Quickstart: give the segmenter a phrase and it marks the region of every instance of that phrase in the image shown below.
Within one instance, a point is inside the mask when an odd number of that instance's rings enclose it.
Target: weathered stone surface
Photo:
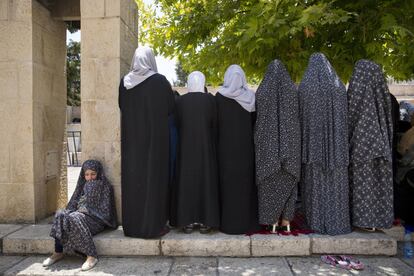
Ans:
[[[1,256],[0,254],[0,275],[3,275],[4,272],[23,260],[26,257],[20,256]]]
[[[210,258],[188,257],[183,257],[181,258],[176,258],[174,263],[172,267],[170,275],[217,275],[217,258]]]
[[[99,234],[94,237],[95,244],[97,248],[98,254],[102,255],[113,256],[125,256],[148,255],[160,255],[160,239],[146,239],[132,238],[124,236],[121,226],[116,230],[112,230],[104,232]]]
[[[84,260],[80,258],[72,257],[68,257],[48,268],[42,267],[42,263],[45,257],[29,257],[5,272],[5,275],[9,276],[14,275],[24,276],[28,275],[32,276],[67,275],[91,275],[98,276],[119,275],[127,276],[132,275],[167,275],[172,263],[172,258],[152,257],[122,258],[100,258],[98,263],[94,269],[83,273],[80,268]]]
[[[218,269],[219,275],[277,275],[284,276],[293,275],[289,267],[287,262],[284,258],[278,257],[265,257],[261,258],[218,258]]]
[[[404,235],[405,231],[403,226],[393,226],[392,228],[388,229],[383,229],[382,231],[387,235],[397,240],[398,241],[403,241],[404,237]]]
[[[22,228],[25,225],[17,224],[0,224],[0,239],[1,239],[10,234]]]
[[[51,227],[50,225],[29,225],[9,235],[3,239],[3,252],[9,254],[46,254],[54,252],[54,241],[49,235]]]
[[[252,256],[285,256],[306,255],[310,255],[310,237],[306,235],[293,236],[273,235],[251,235],[252,251]]]
[[[287,257],[287,261],[295,275],[303,275],[316,276],[329,275],[336,276],[355,275],[350,272],[346,270],[326,264],[321,261],[319,256],[315,256],[306,258],[294,257]]]
[[[403,262],[397,258],[379,257],[374,258],[372,257],[359,257],[358,259],[365,265],[364,274],[369,275],[405,275],[410,276],[414,275],[414,268]]]
[[[352,233],[345,235],[332,236],[322,235],[311,235],[312,243],[311,252],[314,254],[349,254],[372,255],[396,255],[397,251],[397,241],[383,233],[352,232]]]
[[[81,14],[82,18],[101,18],[105,16],[105,0],[81,0]],[[118,1],[113,1],[116,2]]]
[[[414,258],[409,259],[405,258],[404,257],[403,246],[404,248],[404,242],[398,242],[398,248],[397,257],[404,262],[410,266],[414,268]],[[412,243],[413,248],[414,247],[414,243]]]
[[[9,184],[0,184],[0,223],[20,223],[24,222],[33,221],[34,223],[34,196],[33,185],[30,183],[13,183]]]
[[[163,255],[178,256],[250,256],[250,238],[242,235],[226,235],[221,233],[201,234],[197,232],[193,232],[192,234],[185,234],[175,230],[162,237],[161,242],[161,250]]]

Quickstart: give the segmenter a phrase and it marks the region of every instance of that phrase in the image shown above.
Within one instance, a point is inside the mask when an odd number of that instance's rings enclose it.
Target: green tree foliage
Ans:
[[[176,65],[175,71],[177,76],[177,80],[175,81],[174,82],[174,86],[177,86],[182,87],[186,85],[188,74],[183,68],[181,63],[179,61]]]
[[[81,103],[80,90],[80,44],[81,43],[70,40],[70,42],[67,46],[67,60],[66,64],[67,76],[67,105],[72,106],[80,106]]]
[[[269,62],[275,59],[282,60],[295,80],[300,80],[311,54],[318,51],[322,52],[328,57],[342,79],[348,81],[355,63],[358,59],[365,58],[370,59],[382,65],[387,74],[397,80],[405,80],[414,78],[414,0],[363,0],[359,1],[339,0],[314,1],[310,0],[297,1],[285,0],[156,0],[155,5],[147,6],[141,0],[137,0],[140,16],[140,41],[153,46],[158,53],[168,57],[177,56],[185,71],[199,70],[206,74],[209,81],[219,83],[222,79],[226,67],[236,62],[244,68],[249,79],[254,82],[261,79]]]

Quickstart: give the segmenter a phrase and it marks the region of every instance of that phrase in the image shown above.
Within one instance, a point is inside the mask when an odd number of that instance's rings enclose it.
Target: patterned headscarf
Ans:
[[[302,162],[305,164],[311,164],[316,163],[326,169],[334,169],[338,166],[347,166],[349,162],[348,158],[347,123],[347,99],[346,88],[325,56],[321,53],[316,53],[311,55],[308,65],[298,89],[299,93],[302,130]]]
[[[353,163],[362,162],[383,156],[388,161],[392,162],[392,146],[393,128],[391,111],[392,109],[390,95],[385,77],[379,65],[369,60],[359,60],[356,64],[349,84],[348,93],[348,104],[349,108],[348,117],[350,153],[350,158]]]
[[[102,165],[98,160],[88,160],[83,163],[76,187],[74,192],[66,208],[71,211],[76,211],[78,207],[78,202],[82,196],[86,196],[86,209],[89,214],[101,220],[108,226],[114,228],[117,226],[115,204],[113,188],[105,176]],[[96,180],[86,181],[85,176],[86,170],[92,170],[96,172],[97,176]]]
[[[229,66],[224,76],[224,82],[222,88],[217,92],[224,96],[235,100],[246,110],[249,112],[255,112],[255,95],[253,91],[248,88],[245,74],[242,68],[238,65],[232,64],[234,65]]]
[[[263,80],[258,88],[256,93],[257,117],[254,136],[256,159],[256,173],[259,183],[267,178],[272,177],[282,169],[289,173],[298,181],[300,177],[300,136],[299,111],[296,86],[291,79],[285,67],[279,60],[274,60],[269,66]]]

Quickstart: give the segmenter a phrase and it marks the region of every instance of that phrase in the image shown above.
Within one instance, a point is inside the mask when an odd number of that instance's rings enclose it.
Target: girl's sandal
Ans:
[[[364,264],[358,260],[350,256],[346,255],[339,255],[340,258],[345,261],[349,263],[352,268],[352,269],[359,270],[363,270],[364,268]]]
[[[340,260],[342,259],[337,256],[331,255],[324,255],[320,257],[323,262],[333,266],[348,270],[352,269],[351,268],[350,263],[346,261]]]

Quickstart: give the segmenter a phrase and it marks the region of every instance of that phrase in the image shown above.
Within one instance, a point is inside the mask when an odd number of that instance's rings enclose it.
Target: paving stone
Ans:
[[[393,275],[410,276],[414,275],[414,268],[408,265],[397,258],[381,257],[360,257],[358,258],[363,264],[364,262],[365,267],[364,271],[359,275]]]
[[[50,225],[29,225],[9,235],[3,239],[3,252],[9,254],[48,254],[53,252],[54,248],[54,241],[49,235],[51,227]]]
[[[4,272],[15,265],[16,264],[26,258],[27,257],[19,256],[0,256],[0,275],[3,275]]]
[[[224,235],[226,234],[216,232],[208,234],[201,234],[198,232],[194,232],[191,234],[185,234],[176,230],[173,230],[161,239],[161,250],[163,255],[178,256],[250,256],[250,239],[248,236],[240,235]]]
[[[218,269],[219,275],[277,275],[284,276],[293,275],[286,260],[281,257],[263,257],[259,258],[219,258],[218,265]]]
[[[0,224],[0,239],[4,238],[7,235],[14,232],[19,229],[24,227],[26,225],[18,224]]]
[[[408,259],[404,258],[403,250],[404,244],[404,242],[398,242],[398,248],[397,257],[404,262],[414,268],[414,258]],[[414,243],[413,246],[414,248]]]
[[[140,255],[145,256],[160,255],[160,239],[146,239],[132,238],[124,236],[123,231],[121,226],[116,230],[110,230],[103,232],[99,234],[94,237],[94,241],[99,255],[114,256],[135,256]]]
[[[252,256],[299,256],[310,255],[310,237],[307,235],[292,236],[274,235],[251,235],[252,249]]]
[[[6,271],[4,275],[8,276],[15,275],[24,276],[29,275],[33,276],[38,275],[46,276],[53,275],[93,275],[95,276],[102,275],[168,275],[173,259],[164,257],[147,257],[125,258],[100,258],[99,262],[96,267],[91,270],[83,273],[80,268],[84,260],[80,258],[72,257],[67,257],[61,261],[47,268],[42,267],[42,263],[45,257],[29,257],[17,265]]]
[[[2,253],[3,246],[2,245],[3,238],[8,235],[14,232],[23,227],[24,227],[24,225],[8,224],[0,224],[0,253]]]
[[[314,254],[349,254],[372,255],[387,255],[389,256],[396,255],[397,251],[397,243],[395,239],[390,237],[383,233],[352,232],[350,234],[334,236],[324,235],[319,235],[315,234],[311,235],[312,242],[311,243],[311,252]]]
[[[170,275],[217,275],[217,258],[211,258],[189,257],[179,257],[181,258],[176,258],[172,267]]]
[[[311,257],[302,258],[300,257],[287,257],[287,261],[295,275],[319,276],[326,275],[334,276],[339,275],[353,275],[352,273],[346,270],[339,268],[323,263],[320,259],[320,257],[313,256]]]

